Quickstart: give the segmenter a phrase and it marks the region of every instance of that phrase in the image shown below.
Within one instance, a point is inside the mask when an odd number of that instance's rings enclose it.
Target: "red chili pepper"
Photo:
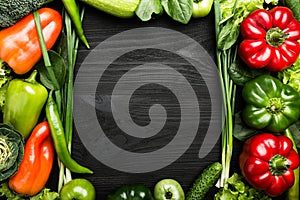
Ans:
[[[45,121],[40,123],[35,127],[27,141],[25,145],[24,152],[24,156],[17,172],[17,173],[10,178],[8,183],[10,188],[17,193],[23,195],[28,196],[32,196],[36,194],[41,191],[44,187],[48,179],[51,172],[55,152],[48,122]]]
[[[300,39],[300,24],[294,17],[292,11],[286,7],[278,6],[268,11],[263,9],[259,9],[253,12],[247,17],[245,18],[241,24],[241,33],[244,39],[241,43],[239,49],[239,55],[244,62],[250,67],[255,68],[265,68],[271,71],[280,71],[292,65],[297,59],[300,52],[300,44],[296,41]]]
[[[34,19],[33,14],[29,14],[18,22],[12,26],[7,28],[0,31],[0,58],[4,61],[13,69],[15,73],[20,74],[24,74],[30,70],[37,62],[42,56],[42,53],[41,49]],[[38,10],[40,15],[43,34],[46,43],[47,49],[51,49],[61,32],[62,28],[62,18],[59,12],[53,9],[49,8],[42,8]]]
[[[239,158],[241,171],[246,180],[254,187],[260,190],[264,190],[266,194],[267,194],[273,197],[280,195],[288,189],[294,184],[295,176],[293,170],[299,166],[299,157],[297,153],[293,148],[293,144],[291,140],[287,137],[282,135],[278,136],[268,133],[264,133],[253,136],[244,143],[243,151]]]

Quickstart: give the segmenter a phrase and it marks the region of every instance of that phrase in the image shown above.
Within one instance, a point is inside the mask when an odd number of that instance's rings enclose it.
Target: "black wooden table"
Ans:
[[[195,41],[200,45],[207,54],[207,59],[215,62],[215,47],[214,16],[213,11],[205,18],[191,20],[189,24],[185,25],[175,22],[165,14],[148,22],[141,22],[137,17],[130,19],[122,19],[114,17],[87,6],[84,21],[84,29],[91,48],[87,50],[81,43],[79,47],[77,65],[76,64],[74,115],[74,138],[72,154],[75,160],[93,170],[93,175],[74,174],[73,177],[83,177],[89,179],[94,185],[97,191],[97,199],[104,199],[111,192],[123,185],[141,183],[152,189],[160,179],[171,178],[178,180],[186,191],[204,168],[213,162],[221,160],[221,152],[220,133],[211,144],[211,148],[205,157],[199,159],[199,150],[204,141],[212,115],[211,102],[212,100],[202,75],[197,74],[193,67],[193,63],[187,62],[183,55],[166,50],[164,43],[164,39],[176,46],[180,46],[183,39]],[[158,68],[168,65],[175,69],[180,73],[185,73],[187,80],[200,88],[197,94],[200,100],[201,121],[194,138],[182,138],[184,146],[186,140],[192,141],[188,147],[178,145],[178,151],[169,151],[170,155],[165,158],[166,162],[160,158],[149,161],[145,158],[139,157],[148,153],[155,152],[167,145],[175,138],[180,123],[181,115],[180,104],[176,98],[176,92],[170,90],[166,87],[154,82],[152,77],[159,76],[161,81],[167,80],[169,84],[174,81],[174,89],[179,88],[179,93],[183,91],[174,72],[170,72],[173,77],[167,79],[169,71],[166,69],[165,77],[154,70],[149,70],[149,76],[139,74],[154,66]],[[113,111],[117,105],[111,104],[113,95],[122,98],[115,101],[123,101],[121,94],[117,95],[113,93],[113,88],[123,75],[129,72],[133,72],[125,79],[126,87],[130,87],[131,79],[134,83],[139,77],[141,82],[148,78],[150,82],[145,87],[141,86],[134,92],[135,98],[130,98],[128,107],[132,120],[141,128],[145,127],[151,123],[148,113],[152,106],[164,102],[165,111],[159,112],[152,116],[158,117],[157,122],[168,120],[169,125],[164,125],[163,131],[145,138],[138,138],[138,133],[134,135],[128,135],[118,127],[122,122],[126,125],[127,121],[120,116],[116,119],[114,115],[118,115],[118,111]],[[139,159],[119,157],[117,152],[111,153],[110,146],[99,141],[104,138],[110,140],[115,147],[119,148],[120,152],[126,151],[135,153]],[[231,168],[231,173],[239,172],[238,161],[238,156],[241,150],[241,142],[234,140],[234,145]],[[55,169],[48,185],[55,189],[58,180]],[[216,187],[209,192],[207,199],[212,200]],[[97,125],[89,114],[93,110],[97,120]],[[186,56],[198,53],[189,51],[195,47],[189,47]],[[84,92],[94,86],[95,95],[88,95],[94,91]],[[99,71],[94,65],[107,66]],[[99,124],[105,134],[97,132]],[[209,78],[218,82],[218,76]],[[134,73],[133,68],[142,67]],[[160,34],[159,29],[167,30]],[[159,39],[155,38],[155,32],[157,32]],[[163,47],[159,46],[158,42],[162,42]],[[147,38],[143,33],[151,35]],[[220,117],[221,113],[213,113]],[[144,166],[143,162],[147,162],[148,166]],[[152,47],[150,42],[156,42]],[[91,65],[91,71],[87,68]],[[239,110],[239,104],[235,108]],[[83,86],[86,81],[87,87]],[[143,48],[143,43],[147,45]],[[153,63],[148,65],[144,63]],[[193,45],[192,41],[189,45]]]

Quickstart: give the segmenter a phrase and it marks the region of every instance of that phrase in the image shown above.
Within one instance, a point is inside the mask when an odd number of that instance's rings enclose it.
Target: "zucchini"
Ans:
[[[136,9],[139,4],[140,0],[79,0],[97,9],[105,12],[109,14],[113,15],[117,17],[124,18],[129,18],[134,16],[135,12]]]
[[[215,162],[207,167],[203,171],[193,184],[192,188],[191,188],[186,197],[186,200],[202,200],[210,189],[211,188],[212,188],[214,184],[218,179],[221,174],[222,170],[222,166],[219,162]]]

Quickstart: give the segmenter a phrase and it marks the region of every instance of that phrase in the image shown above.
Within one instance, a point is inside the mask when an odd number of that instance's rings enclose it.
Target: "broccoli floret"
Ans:
[[[0,60],[0,110],[3,111],[3,108],[5,103],[5,99],[7,88],[9,83],[13,78],[12,71],[10,67],[4,61]]]
[[[1,0],[0,3],[0,27],[6,27],[10,26],[14,24],[19,20],[30,13],[38,9],[48,2],[50,1],[48,0]]]

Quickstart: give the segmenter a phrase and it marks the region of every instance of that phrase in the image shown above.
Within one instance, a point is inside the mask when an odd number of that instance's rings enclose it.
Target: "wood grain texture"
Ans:
[[[221,160],[221,145],[220,140],[215,144],[212,151],[203,159],[199,159],[198,154],[207,129],[207,124],[203,123],[200,127],[198,133],[193,142],[186,152],[177,160],[165,168],[152,172],[135,174],[122,172],[111,168],[105,165],[92,156],[82,143],[74,126],[72,157],[81,164],[86,166],[94,171],[94,175],[73,174],[73,178],[80,177],[89,179],[95,186],[97,193],[97,199],[101,200],[105,200],[107,195],[119,187],[126,184],[134,184],[141,183],[153,189],[155,183],[164,178],[173,178],[179,181],[183,187],[184,191],[188,191],[194,181],[204,168],[213,162]],[[215,48],[214,15],[212,11],[207,17],[199,19],[192,19],[189,24],[185,25],[176,22],[171,19],[165,14],[148,22],[141,22],[137,17],[130,19],[122,19],[111,16],[86,5],[86,12],[83,25],[87,39],[91,47],[90,51],[80,44],[75,72],[76,74],[84,60],[88,55],[96,46],[110,37],[124,31],[142,27],[159,27],[171,29],[182,33],[197,41],[208,53],[215,61]],[[161,148],[171,140],[178,125],[178,117],[180,113],[176,107],[176,98],[165,88],[154,84],[136,91],[136,95],[140,97],[133,100],[131,110],[136,116],[132,116],[134,121],[138,124],[143,125],[147,124],[150,120],[144,114],[147,110],[156,100],[155,98],[151,99],[154,94],[161,97],[171,98],[172,103],[170,108],[170,113],[171,125],[163,132],[152,140],[141,140],[134,138],[129,139],[118,134],[107,136],[119,146],[130,151],[141,152],[146,152]],[[104,121],[109,119],[103,114],[105,109],[110,104],[105,104],[105,99],[100,95],[96,96],[95,103],[98,120],[104,124],[106,129],[111,133],[117,132],[118,127],[114,123]],[[234,139],[234,148],[231,169],[231,173],[236,172],[240,172],[238,165],[238,156],[241,151],[242,143]],[[54,168],[47,186],[55,190],[57,189],[58,169],[56,162]],[[125,70],[128,63],[131,63],[140,55],[138,50],[137,55],[133,55],[120,59],[116,65],[123,66]],[[208,120],[210,111],[204,103],[202,111],[209,113],[204,115],[204,121]],[[207,196],[206,200],[212,200],[217,188],[213,188]],[[207,92],[204,88],[200,95],[205,103]],[[171,63],[172,61],[176,63],[176,58],[171,56],[165,59]],[[191,71],[187,72],[191,79],[196,78]],[[106,78],[113,79],[115,74],[111,73]],[[156,55],[152,52],[153,57],[159,57],[160,53]],[[107,88],[98,88],[99,91],[105,89]],[[147,96],[147,89],[151,95]],[[238,91],[238,104],[240,99]],[[158,160],[153,160],[153,162],[161,162]],[[171,155],[177,152],[170,152]],[[136,165],[139,163],[132,163],[131,164]],[[279,196],[278,200],[283,198]],[[237,106],[237,110],[241,107]],[[173,110],[172,105],[175,105]],[[87,119],[91,116],[86,116]]]
[[[85,177],[92,181],[96,188],[97,192],[97,199],[104,199],[108,194],[124,184],[132,184],[141,183],[152,189],[157,181],[164,178],[173,178],[179,181],[186,192],[193,182],[206,166],[215,161],[220,161],[221,149],[220,141],[216,144],[211,152],[203,159],[198,158],[199,148],[203,141],[205,130],[205,126],[196,137],[193,143],[188,150],[180,158],[170,165],[160,170],[148,173],[134,174],[121,172],[110,168],[104,165],[92,156],[82,144],[76,132],[74,134],[74,141],[72,155],[78,162],[84,164],[94,170],[95,174],[86,176],[75,174],[74,177]],[[110,37],[123,31],[141,27],[161,27],[175,30],[187,35],[201,44],[214,60],[215,58],[214,16],[213,12],[204,18],[190,21],[189,25],[183,25],[175,22],[165,15],[147,22],[141,22],[138,18],[126,19],[122,19],[111,16],[87,6],[84,24],[85,32],[92,50],[100,43]],[[137,151],[148,151],[152,149],[159,148],[167,142],[163,139],[157,139],[153,141],[145,141],[131,141],[132,143],[128,145],[128,141],[124,141],[117,137],[116,142],[125,143],[129,150],[133,150],[135,146]],[[238,157],[241,150],[242,143],[234,139],[234,148],[232,160],[231,173],[236,172],[240,172],[238,165]],[[86,49],[83,45],[80,45],[77,63],[77,69],[79,69],[81,64],[90,51]],[[212,200],[217,188],[213,188],[207,196],[207,200]],[[126,63],[131,62],[130,57],[120,60],[126,69]],[[116,129],[115,124],[108,124],[107,129],[111,130]],[[138,112],[145,112],[138,105],[134,108]],[[138,119],[138,123],[147,123],[147,119]],[[172,135],[172,128],[164,134]],[[98,120],[105,120],[99,113]],[[160,92],[165,93],[162,87]]]
[[[90,156],[88,152],[83,148],[75,133],[73,156],[81,163],[85,163],[95,171],[95,175],[87,176],[95,185],[97,189],[97,194],[99,199],[105,199],[106,195],[124,184],[130,184],[141,183],[153,189],[155,183],[159,180],[165,178],[176,178],[182,185],[186,192],[197,176],[206,166],[212,162],[220,160],[220,143],[218,142],[212,152],[204,159],[200,160],[198,157],[199,148],[203,140],[205,130],[205,126],[197,136],[188,151],[172,164],[162,169],[153,172],[138,174],[131,174],[122,172],[109,168]],[[96,46],[101,42],[112,36],[121,32],[135,28],[144,27],[160,27],[167,28],[182,32],[200,43],[213,58],[215,49],[214,39],[213,14],[206,18],[198,20],[193,20],[187,25],[182,25],[173,21],[168,16],[163,16],[145,23],[140,21],[136,18],[130,19],[121,19],[110,16],[93,9],[87,8],[84,24],[86,35],[93,50]],[[132,140],[130,144],[126,143],[126,147],[129,147],[131,151],[135,148],[139,151],[146,151],[161,147],[166,140],[161,138],[153,141],[149,141],[140,145],[140,140],[139,142]],[[80,46],[77,67],[82,63],[85,57],[90,52],[82,46]],[[129,57],[128,57],[118,62],[123,64],[125,70],[127,62],[135,62]],[[111,132],[117,127],[113,124],[108,125],[107,129]],[[172,135],[172,127],[163,134]],[[122,143],[121,139],[117,138],[116,142]],[[132,109],[140,110],[138,106]],[[142,124],[144,119],[138,121]],[[161,93],[165,93],[162,87]],[[165,58],[171,60],[172,58]],[[158,88],[156,90],[160,93]],[[140,112],[145,112],[141,110]]]

